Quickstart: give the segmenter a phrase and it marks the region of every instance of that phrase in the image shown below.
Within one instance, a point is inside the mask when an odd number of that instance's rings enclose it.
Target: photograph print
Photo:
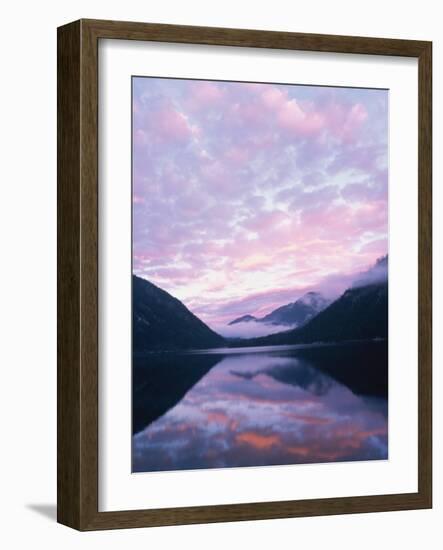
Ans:
[[[133,76],[132,85],[132,472],[144,472],[388,460],[388,90],[271,83],[194,80]]]

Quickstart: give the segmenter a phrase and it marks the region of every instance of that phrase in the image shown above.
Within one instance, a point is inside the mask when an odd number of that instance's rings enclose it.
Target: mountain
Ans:
[[[132,424],[133,434],[142,430],[177,404],[190,389],[206,375],[209,370],[219,362],[222,356],[214,353],[208,354],[189,354],[186,358],[186,369],[181,361],[177,361],[175,354],[167,353],[159,353],[149,360],[142,356],[135,356],[133,362],[133,379],[132,408],[133,420]]]
[[[280,307],[274,310],[262,318],[257,318],[251,315],[245,315],[230,322],[229,325],[233,325],[239,323],[250,322],[254,321],[260,323],[270,324],[274,325],[301,326],[328,306],[330,302],[318,292],[308,292],[296,301]]]
[[[255,317],[251,315],[244,315],[244,316],[237,318],[227,324],[231,326],[240,323],[255,321],[257,321],[259,320]]]
[[[279,325],[295,325],[300,326],[306,322],[328,306],[330,302],[323,297],[319,292],[308,292],[296,301],[276,309],[264,317],[260,319],[260,322]]]
[[[165,291],[144,279],[133,275],[132,293],[133,297],[133,352],[138,352],[186,349],[202,349],[220,346],[224,344],[224,339],[212,330],[203,322],[187,309],[185,305]]]
[[[237,346],[247,346],[280,345],[319,342],[344,341],[351,340],[365,340],[377,338],[387,338],[388,332],[388,284],[386,280],[368,285],[348,288],[344,294],[304,325],[298,328],[263,337],[246,340],[236,343]]]
[[[376,260],[375,264],[366,271],[359,274],[353,284],[352,287],[366,286],[370,284],[387,281],[388,277],[388,255],[386,255],[381,257]]]

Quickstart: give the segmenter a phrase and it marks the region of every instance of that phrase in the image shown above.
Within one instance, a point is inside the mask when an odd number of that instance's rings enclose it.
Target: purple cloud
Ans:
[[[306,290],[322,288],[327,293],[335,292],[387,251],[387,161],[387,91],[288,85],[196,81],[137,77],[133,79],[133,256],[134,272],[160,286],[180,299],[193,311],[215,328],[239,313],[261,314],[288,301],[293,301]]]

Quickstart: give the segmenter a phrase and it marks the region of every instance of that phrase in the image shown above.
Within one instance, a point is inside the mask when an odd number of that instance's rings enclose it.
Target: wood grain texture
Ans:
[[[89,530],[232,521],[428,508],[432,506],[432,335],[431,274],[432,252],[431,188],[432,174],[432,98],[431,93],[432,51],[430,42],[387,39],[180,26],[108,21],[82,20],[58,28],[58,522],[80,530]],[[307,500],[112,512],[98,512],[98,123],[98,41],[102,38],[281,49],[417,57],[419,61],[419,301],[419,442],[418,493]]]
[[[419,129],[418,190],[419,244],[418,256],[419,260],[419,278],[418,301],[419,322],[418,377],[419,409],[418,422],[419,440],[418,444],[419,472],[419,492],[424,495],[432,508],[432,46],[429,42],[421,54],[419,60]]]
[[[79,525],[79,512],[81,503],[80,486],[80,429],[81,425],[79,392],[80,388],[80,340],[79,336],[80,324],[80,274],[79,270],[80,250],[80,205],[79,201],[80,161],[80,23],[76,22],[58,31],[58,35],[57,130],[58,134],[57,157],[57,178],[58,182],[57,205],[57,251],[58,259],[57,282],[57,392],[57,509],[58,521],[70,525]]]
[[[295,50],[326,52],[418,57],[427,43],[420,41],[350,36],[327,35],[240,29],[171,25],[114,21],[82,20],[95,36],[102,38],[199,44]]]

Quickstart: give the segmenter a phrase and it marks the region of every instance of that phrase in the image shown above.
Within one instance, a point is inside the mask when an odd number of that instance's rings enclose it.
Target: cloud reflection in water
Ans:
[[[133,437],[133,471],[154,471],[211,468],[384,459],[388,457],[387,422],[387,399],[383,397],[357,395],[348,387],[314,366],[313,362],[286,351],[282,355],[271,352],[258,354],[249,353],[224,356],[213,368],[196,383],[176,405]],[[186,369],[186,356],[175,356],[174,361],[181,360]],[[356,359],[354,368],[360,368]]]

